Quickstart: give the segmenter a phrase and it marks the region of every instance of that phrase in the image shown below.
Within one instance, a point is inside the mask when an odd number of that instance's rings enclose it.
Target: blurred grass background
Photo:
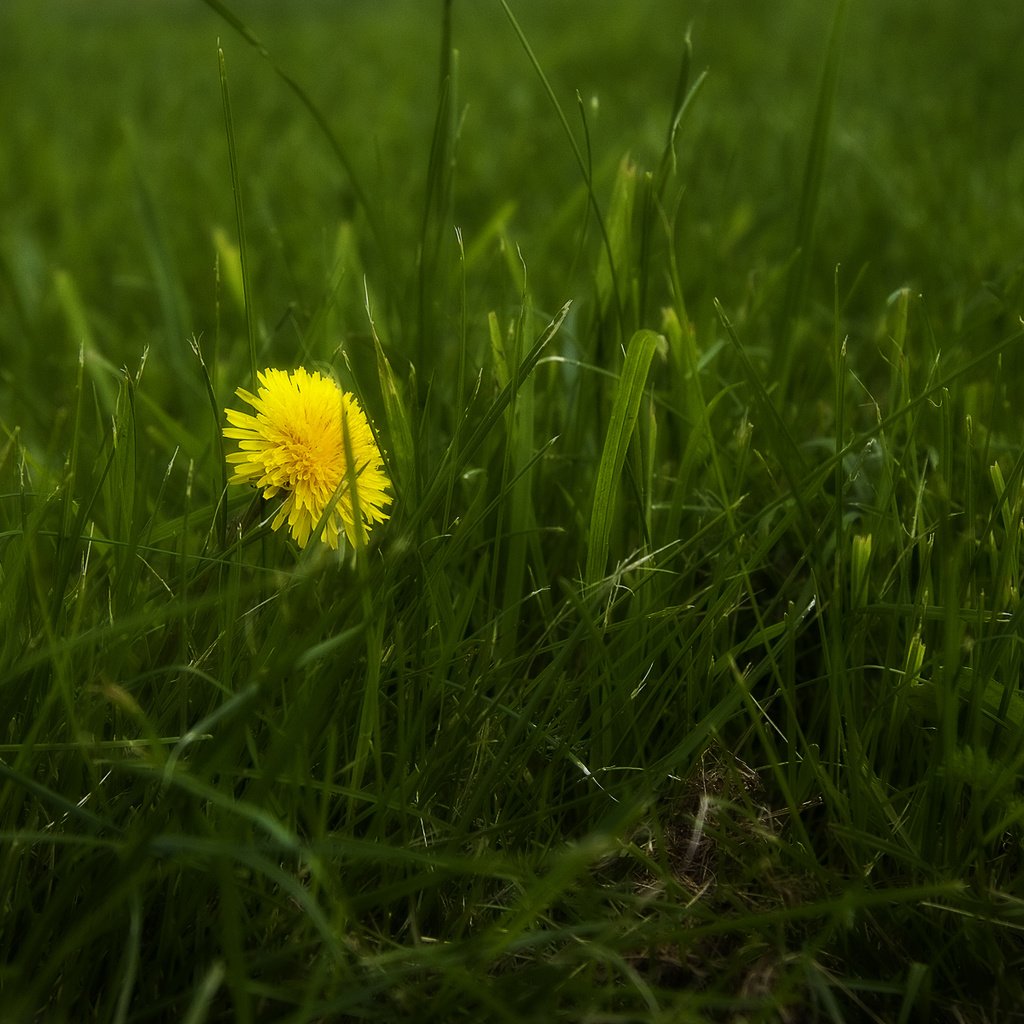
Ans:
[[[184,336],[214,323],[213,230],[234,231],[216,55],[218,37],[226,48],[253,252],[254,290],[271,339],[287,337],[287,318],[309,316],[333,270],[336,224],[356,212],[353,191],[315,124],[255,50],[203,5],[174,2],[84,4],[11,0],[2,11],[2,244],[5,340],[4,396],[20,422],[45,429],[54,395],[67,396],[79,337],[68,331],[54,294],[53,270],[67,272],[93,325],[99,350],[114,365],[134,360],[143,344],[181,371]],[[904,283],[927,294],[942,317],[981,315],[1020,256],[1024,154],[1015,101],[1022,96],[1021,27],[1005,8],[985,5],[966,16],[958,3],[938,2],[923,17],[917,4],[862,2],[850,14],[812,276],[819,296],[830,308],[833,265],[851,282],[865,269],[853,312],[875,310],[879,300]],[[662,147],[682,38],[689,27],[695,42],[695,65],[710,72],[679,149],[687,230],[680,274],[693,291],[710,282],[728,309],[749,297],[751,279],[785,263],[791,254],[793,225],[830,8],[810,0],[793,0],[776,8],[740,3],[592,2],[521,5],[522,23],[573,122],[576,91],[587,110],[598,179],[606,189],[623,154],[650,166]],[[438,96],[439,4],[392,0],[387,3],[240,4],[237,8],[280,66],[296,77],[329,120],[371,198],[384,237],[357,236],[361,257],[399,307],[409,298],[409,251],[418,235],[429,145]],[[549,269],[556,258],[571,268],[579,220],[567,213],[567,197],[580,190],[579,174],[543,92],[499,12],[487,4],[454,6],[459,66],[459,146],[452,217],[470,249],[496,215],[538,271],[534,284],[549,309],[582,286]]]

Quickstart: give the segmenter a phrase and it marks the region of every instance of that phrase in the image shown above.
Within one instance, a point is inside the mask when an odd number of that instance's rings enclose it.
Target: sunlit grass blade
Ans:
[[[587,582],[593,584],[602,578],[607,565],[611,535],[615,519],[620,479],[628,448],[636,428],[640,404],[652,359],[659,343],[660,336],[651,330],[642,330],[633,335],[627,348],[625,362],[616,386],[613,404],[596,479],[592,504],[585,576]]]

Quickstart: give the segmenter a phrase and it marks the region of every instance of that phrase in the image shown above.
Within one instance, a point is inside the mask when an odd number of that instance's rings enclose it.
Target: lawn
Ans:
[[[0,36],[0,722],[0,1022],[276,1021],[885,1022],[1024,1020],[1024,423],[1019,396],[1024,378],[1024,25],[1008,6],[901,0],[633,0],[304,0],[3,0]],[[321,380],[340,467],[302,529],[280,520],[310,485],[233,481],[245,413],[298,369]]]

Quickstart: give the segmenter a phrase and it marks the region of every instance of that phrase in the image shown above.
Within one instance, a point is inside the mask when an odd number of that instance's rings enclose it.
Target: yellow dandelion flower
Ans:
[[[255,396],[241,387],[235,393],[255,409],[255,415],[228,409],[224,437],[238,441],[238,450],[226,456],[234,470],[230,483],[253,483],[269,499],[282,494],[283,500],[270,526],[276,531],[286,522],[297,544],[303,548],[328,509],[321,537],[332,549],[337,549],[342,528],[351,544],[357,545],[357,528],[364,535],[374,524],[389,519],[385,508],[392,500],[385,490],[391,486],[366,416],[354,396],[340,389],[331,378],[300,368],[292,372],[269,368],[257,374],[260,385]],[[350,472],[347,451],[351,454],[353,467]]]

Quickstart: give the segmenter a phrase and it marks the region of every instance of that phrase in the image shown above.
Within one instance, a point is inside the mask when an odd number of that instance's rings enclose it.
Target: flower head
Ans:
[[[277,531],[285,521],[299,546],[304,548],[326,511],[322,539],[336,550],[342,528],[353,546],[374,523],[386,521],[391,498],[384,490],[390,486],[369,422],[354,396],[341,390],[331,378],[300,368],[292,372],[269,368],[257,374],[260,385],[255,396],[241,387],[235,393],[255,409],[255,415],[226,409],[229,426],[224,428],[224,437],[237,440],[239,450],[226,456],[234,470],[230,483],[253,483],[269,499],[282,494],[284,498],[270,525]]]

